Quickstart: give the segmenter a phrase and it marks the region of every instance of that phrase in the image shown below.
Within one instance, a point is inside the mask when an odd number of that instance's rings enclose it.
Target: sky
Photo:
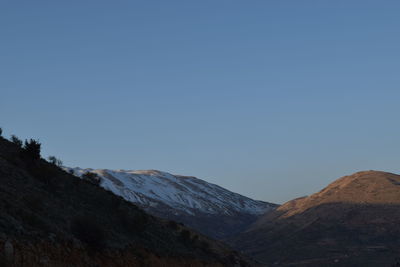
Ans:
[[[70,167],[124,169],[156,169],[178,174],[195,176],[252,198],[279,203],[318,191],[337,178],[357,171],[374,169],[400,173],[400,126],[399,121],[400,85],[400,2],[382,0],[256,1],[217,0],[183,1],[102,1],[28,1],[0,0],[0,125],[6,138],[13,134],[23,138],[40,139],[43,157],[54,155]]]

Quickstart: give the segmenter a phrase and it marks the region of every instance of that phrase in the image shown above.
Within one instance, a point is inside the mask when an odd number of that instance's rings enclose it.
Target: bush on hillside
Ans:
[[[174,221],[170,220],[169,222],[168,220],[168,227],[174,230],[177,230],[179,227],[178,223]]]
[[[181,239],[184,243],[189,244],[191,241],[191,235],[190,231],[186,230],[182,230],[180,234]]]
[[[139,234],[143,233],[147,226],[149,222],[149,217],[146,213],[142,211],[138,211],[136,214],[132,214],[127,212],[123,210],[118,211],[118,216],[123,226],[129,231],[131,231],[137,234]]]
[[[200,242],[200,246],[203,250],[208,251],[210,249],[210,245],[207,241],[203,240],[201,241]]]
[[[22,148],[23,143],[21,139],[20,139],[15,135],[11,135],[11,142],[12,142],[18,146],[18,147]]]
[[[105,245],[105,236],[104,231],[96,221],[90,217],[86,216],[84,217],[78,217],[74,219],[71,223],[71,230],[74,237],[81,241],[81,242],[85,244],[90,248],[97,250],[102,249]]]
[[[59,167],[62,167],[63,166],[63,162],[59,159],[54,156],[50,156],[49,155],[48,160],[50,163]]]
[[[133,229],[139,232],[140,231],[144,231],[146,228],[149,221],[149,218],[147,214],[143,212],[139,212],[134,218],[133,222],[132,223]]]
[[[95,185],[100,185],[101,181],[101,178],[95,173],[91,172],[87,172],[82,175],[82,179],[83,179]]]
[[[24,147],[23,145],[24,153],[29,159],[30,159],[35,161],[40,159],[41,158],[40,154],[41,150],[41,143],[36,140],[32,139],[28,140],[25,140]]]
[[[28,168],[29,171],[32,176],[47,185],[50,185],[54,179],[52,178],[57,177],[58,174],[57,169],[50,165],[44,164],[30,164]],[[45,187],[49,189],[51,188],[47,187]]]

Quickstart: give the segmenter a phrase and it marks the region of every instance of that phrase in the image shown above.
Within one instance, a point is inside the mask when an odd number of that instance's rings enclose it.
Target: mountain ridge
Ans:
[[[197,230],[214,238],[221,239],[239,232],[243,230],[257,219],[261,215],[275,208],[276,204],[251,199],[223,188],[215,184],[210,183],[192,176],[174,175],[169,173],[156,170],[126,170],[92,169],[91,168],[83,169],[78,167],[72,168],[64,167],[65,170],[79,177],[88,172],[96,173],[102,180],[100,185],[107,190],[112,192],[141,207],[153,215],[175,220],[183,223]],[[224,229],[224,222],[228,227]]]

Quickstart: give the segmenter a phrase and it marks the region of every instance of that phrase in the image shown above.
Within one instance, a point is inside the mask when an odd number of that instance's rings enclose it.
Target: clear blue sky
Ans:
[[[400,125],[399,120],[400,86],[400,1],[264,1],[98,1],[28,1],[0,0],[0,124],[6,135],[15,134],[22,138],[39,138],[43,145],[43,156],[56,155],[68,166],[125,169],[155,169],[199,177],[250,197],[280,203],[318,190],[340,176],[360,170],[375,169],[400,172]]]

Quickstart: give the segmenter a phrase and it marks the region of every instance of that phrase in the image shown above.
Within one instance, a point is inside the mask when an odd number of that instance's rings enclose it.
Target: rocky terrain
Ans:
[[[375,171],[364,171],[340,178],[319,192],[307,197],[296,199],[288,202],[259,219],[249,230],[237,237],[230,240],[233,245],[266,264],[281,266],[391,266],[397,261],[400,254],[400,176],[395,174]]]
[[[101,179],[100,185],[107,190],[141,207],[148,212],[156,216],[180,222],[204,234],[217,239],[222,239],[237,234],[246,229],[253,223],[263,214],[277,207],[275,204],[254,200],[230,191],[219,186],[191,176],[173,175],[169,173],[153,170],[137,171],[125,170],[92,169],[70,168],[63,168],[68,172],[80,177],[85,173],[89,172],[96,173]]]
[[[30,267],[35,266],[134,266],[249,266],[248,261],[238,253],[227,248],[222,243],[214,241],[175,222],[157,218],[148,214],[130,202],[102,188],[89,180],[81,179],[66,172],[55,165],[40,158],[40,144],[32,140],[24,144],[15,139],[13,143],[0,136],[0,266]]]

